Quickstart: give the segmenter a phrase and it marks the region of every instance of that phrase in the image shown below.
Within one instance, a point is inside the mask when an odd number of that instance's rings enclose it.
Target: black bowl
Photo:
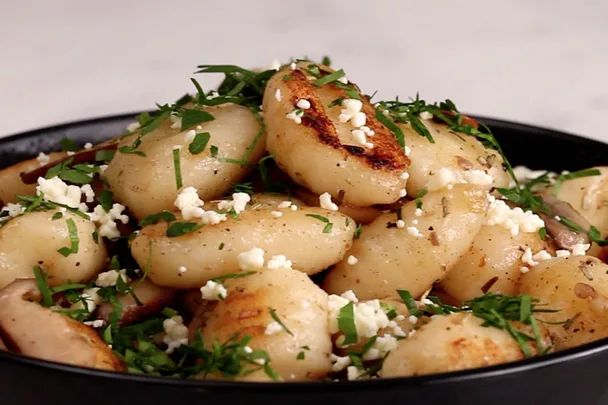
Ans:
[[[518,405],[549,404],[553,405],[594,404],[608,404],[608,340],[604,339],[581,347],[539,358],[475,370],[418,377],[355,382],[259,384],[165,379],[103,372],[32,359],[0,351],[0,404],[64,404],[77,401],[90,405],[101,404],[213,403],[218,404],[250,403],[261,404],[371,404],[376,403],[414,405]],[[535,169],[576,170],[606,163],[600,157],[608,155],[608,145],[595,141],[556,131],[492,119],[481,118],[494,132],[513,165],[523,164]],[[61,125],[0,139],[0,168],[34,156],[40,151],[56,150],[59,139],[70,137],[80,144],[101,141],[121,134],[134,115],[130,114]]]

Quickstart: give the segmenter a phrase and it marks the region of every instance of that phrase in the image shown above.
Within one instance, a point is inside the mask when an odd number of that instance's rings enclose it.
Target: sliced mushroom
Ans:
[[[584,229],[589,229],[590,225],[587,220],[578,213],[569,203],[559,200],[548,192],[545,192],[539,195],[543,198],[544,203],[551,208],[551,215],[541,214],[540,215],[544,222],[548,233],[559,247],[563,249],[571,249],[573,245],[580,244],[585,244],[589,243],[589,239],[586,234],[575,231],[565,225],[561,222],[555,219],[556,216],[564,216],[580,226]]]
[[[123,326],[137,322],[153,314],[158,312],[169,305],[174,299],[176,295],[176,291],[169,288],[159,287],[147,279],[142,282],[137,281],[133,282],[131,286],[135,295],[142,305],[138,304],[132,294],[127,294],[117,298],[121,304],[123,309],[121,318],[118,323]],[[97,316],[107,322],[114,308],[112,304],[105,302],[100,307]]]
[[[43,307],[34,301],[39,300],[41,295],[33,279],[22,279],[13,282],[0,291],[0,335],[9,349],[25,355],[51,361],[56,361],[73,365],[107,370],[124,371],[125,367],[93,329],[66,316]]]

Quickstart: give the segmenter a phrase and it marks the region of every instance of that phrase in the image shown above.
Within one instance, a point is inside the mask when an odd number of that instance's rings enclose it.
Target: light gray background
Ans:
[[[151,108],[155,102],[171,101],[190,89],[189,77],[199,63],[233,63],[251,67],[268,65],[273,58],[285,59],[306,55],[315,59],[326,54],[369,94],[378,88],[380,97],[412,97],[417,91],[427,100],[450,98],[464,111],[552,127],[608,141],[608,3],[604,0],[525,0],[345,1],[314,0],[296,1],[227,1],[183,0],[179,1],[77,0],[0,0],[0,136],[61,122]],[[201,82],[208,87],[219,79],[205,76]]]

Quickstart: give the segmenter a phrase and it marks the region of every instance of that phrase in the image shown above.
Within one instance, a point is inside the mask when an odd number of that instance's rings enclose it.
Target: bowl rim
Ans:
[[[480,368],[418,376],[387,378],[369,380],[326,382],[322,381],[302,382],[248,382],[205,380],[194,380],[166,377],[159,377],[106,371],[40,359],[0,350],[0,364],[5,363],[56,371],[88,377],[109,379],[142,384],[162,384],[176,387],[221,390],[245,389],[250,390],[266,390],[270,388],[274,390],[315,389],[325,389],[329,388],[338,390],[367,389],[381,389],[398,386],[436,385],[502,377],[571,362],[608,351],[608,337],[593,342],[548,355]],[[513,131],[542,134],[554,138],[572,140],[582,143],[601,145],[608,148],[608,143],[555,129],[503,119],[493,118],[471,114],[471,116],[493,127],[499,127]],[[40,136],[49,131],[53,132],[76,127],[134,118],[140,112],[132,112],[75,120],[7,135],[0,138],[0,150],[2,145],[16,140],[20,138]]]

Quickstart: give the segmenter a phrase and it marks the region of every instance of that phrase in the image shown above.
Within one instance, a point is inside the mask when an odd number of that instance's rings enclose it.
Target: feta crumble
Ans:
[[[301,119],[304,114],[302,110],[296,109],[286,115],[286,119],[287,118],[293,121],[297,124],[301,124],[302,123],[302,119]]]
[[[292,205],[292,202],[290,201],[284,201],[280,203],[279,203],[277,207],[277,208],[281,209],[288,208]]]
[[[282,327],[278,322],[274,321],[270,323],[269,323],[266,328],[265,331],[265,335],[272,335],[280,332],[284,329]]]
[[[88,204],[94,202],[95,194],[95,193],[90,184],[86,184],[82,186],[81,187],[81,191],[83,195],[84,193],[85,199],[85,200]]]
[[[0,212],[7,212],[8,214],[8,218],[13,218],[23,214],[25,211],[25,207],[19,204],[9,203],[1,209]],[[0,221],[1,221],[6,218],[2,218]]]
[[[576,244],[572,246],[571,251],[572,256],[582,256],[586,255],[587,250],[590,248],[590,244]]]
[[[520,207],[511,208],[504,201],[491,196],[488,197],[490,203],[485,221],[485,225],[495,226],[494,225],[500,226],[510,231],[511,235],[516,236],[519,232],[532,233],[537,232],[546,225],[539,216],[528,210],[524,212]]]
[[[292,262],[285,257],[287,256],[281,255],[272,256],[272,257],[267,263],[266,267],[269,269],[292,269]]]
[[[211,301],[216,301],[225,299],[227,296],[227,289],[220,283],[216,282],[210,279],[204,286],[200,288],[201,293],[204,300]]]
[[[214,225],[227,220],[227,216],[224,214],[220,214],[214,211],[206,211],[203,209],[204,203],[199,197],[196,188],[192,187],[185,187],[178,195],[174,203],[174,204],[180,211],[184,220],[189,220],[195,218],[201,219],[201,222],[205,224],[210,224]]]
[[[332,211],[338,211],[339,207],[334,202],[333,204],[331,196],[327,191],[319,196],[320,206],[322,208]]]
[[[75,303],[71,305],[71,309],[85,309],[90,313],[92,313],[96,310],[97,306],[101,304],[103,300],[101,296],[97,293],[101,288],[90,288],[84,289],[80,295],[81,299],[86,301],[86,308],[84,303],[80,300]]]
[[[233,193],[232,196],[232,201],[220,201],[218,204],[218,209],[222,210],[229,211],[233,209],[237,214],[243,212],[246,208],[247,204],[251,201],[250,195],[246,193]]]
[[[493,182],[493,177],[481,170],[471,170],[460,172],[456,172],[448,168],[441,168],[431,172],[426,187],[427,191],[434,191],[446,188],[449,190],[453,188],[454,185],[459,184],[470,184],[484,186],[490,186]]]
[[[399,197],[402,198],[406,197],[407,196],[407,192],[406,189],[401,189],[399,192]]]
[[[194,140],[197,134],[195,130],[188,130],[184,136],[184,142],[187,144],[191,144]]]
[[[352,364],[351,358],[348,356],[343,356],[345,357],[338,356],[332,353],[330,357],[332,364],[332,371],[337,373],[345,369]]]
[[[264,267],[264,250],[256,247],[246,252],[240,253],[237,258],[238,263],[241,270],[245,271],[258,270]]]
[[[415,213],[414,213],[416,217],[418,217],[422,216],[424,212],[423,211],[422,209],[418,208],[416,208]]]
[[[36,159],[38,160],[40,167],[47,165],[50,161],[50,156],[42,152],[40,152],[37,157]]]
[[[90,326],[94,328],[101,328],[105,326],[106,324],[107,323],[103,320],[99,319],[96,320],[83,322],[85,325]]]
[[[134,122],[130,124],[129,124],[126,129],[128,133],[132,133],[136,131],[140,128],[141,124],[140,126],[139,122]]]
[[[184,325],[182,316],[177,315],[167,319],[163,320],[163,326],[165,333],[163,337],[163,341],[167,346],[166,353],[170,354],[174,352],[180,346],[188,344],[188,328]]]
[[[357,128],[365,125],[366,121],[366,117],[365,113],[361,112],[363,104],[360,100],[352,99],[346,99],[342,101],[342,107],[341,112],[339,116],[339,122],[345,123],[350,121],[353,126]]]
[[[407,227],[406,229],[409,235],[410,235],[417,238],[420,237],[424,236],[423,235],[415,226],[409,226],[411,227]]]
[[[89,150],[92,149],[93,145],[94,144],[87,142],[89,143],[85,143],[84,148],[85,150]]]
[[[119,277],[120,277],[125,284],[129,283],[131,280],[126,274],[126,270],[123,269],[118,271],[114,270],[108,270],[110,271],[100,273],[95,281],[95,285],[102,288],[115,286]]]
[[[424,111],[419,114],[419,118],[423,120],[429,120],[433,119],[433,114],[427,111]]]
[[[281,91],[280,89],[277,89],[274,96],[275,96],[275,99],[279,102],[283,101],[282,100],[282,96]]]
[[[81,207],[81,197],[82,193],[80,187],[73,185],[68,185],[62,180],[56,176],[50,179],[46,179],[43,177],[39,177],[37,181],[38,185],[36,188],[36,194],[43,197],[43,200],[49,201],[68,206],[69,207],[79,209],[84,207]],[[84,211],[88,211],[85,207]]]
[[[355,256],[351,255],[347,258],[347,263],[350,265],[354,265],[358,263],[358,259]]]
[[[300,99],[296,104],[296,106],[300,109],[305,110],[310,108],[311,107],[311,103],[308,100],[304,99]]]
[[[178,268],[178,272],[180,273],[184,273],[187,272],[187,267],[183,266],[181,266]]]
[[[397,220],[396,224],[397,228],[401,229],[405,228],[406,223],[404,222],[406,221],[401,220]]]
[[[102,237],[105,237],[109,239],[115,239],[121,236],[121,234],[117,227],[116,221],[120,221],[121,223],[126,224],[129,222],[129,217],[122,213],[126,207],[115,202],[110,210],[107,213],[101,205],[97,205],[89,216],[92,221],[100,225],[98,234]]]
[[[282,216],[284,214],[280,211],[272,211],[271,214],[274,218],[278,218]]]

